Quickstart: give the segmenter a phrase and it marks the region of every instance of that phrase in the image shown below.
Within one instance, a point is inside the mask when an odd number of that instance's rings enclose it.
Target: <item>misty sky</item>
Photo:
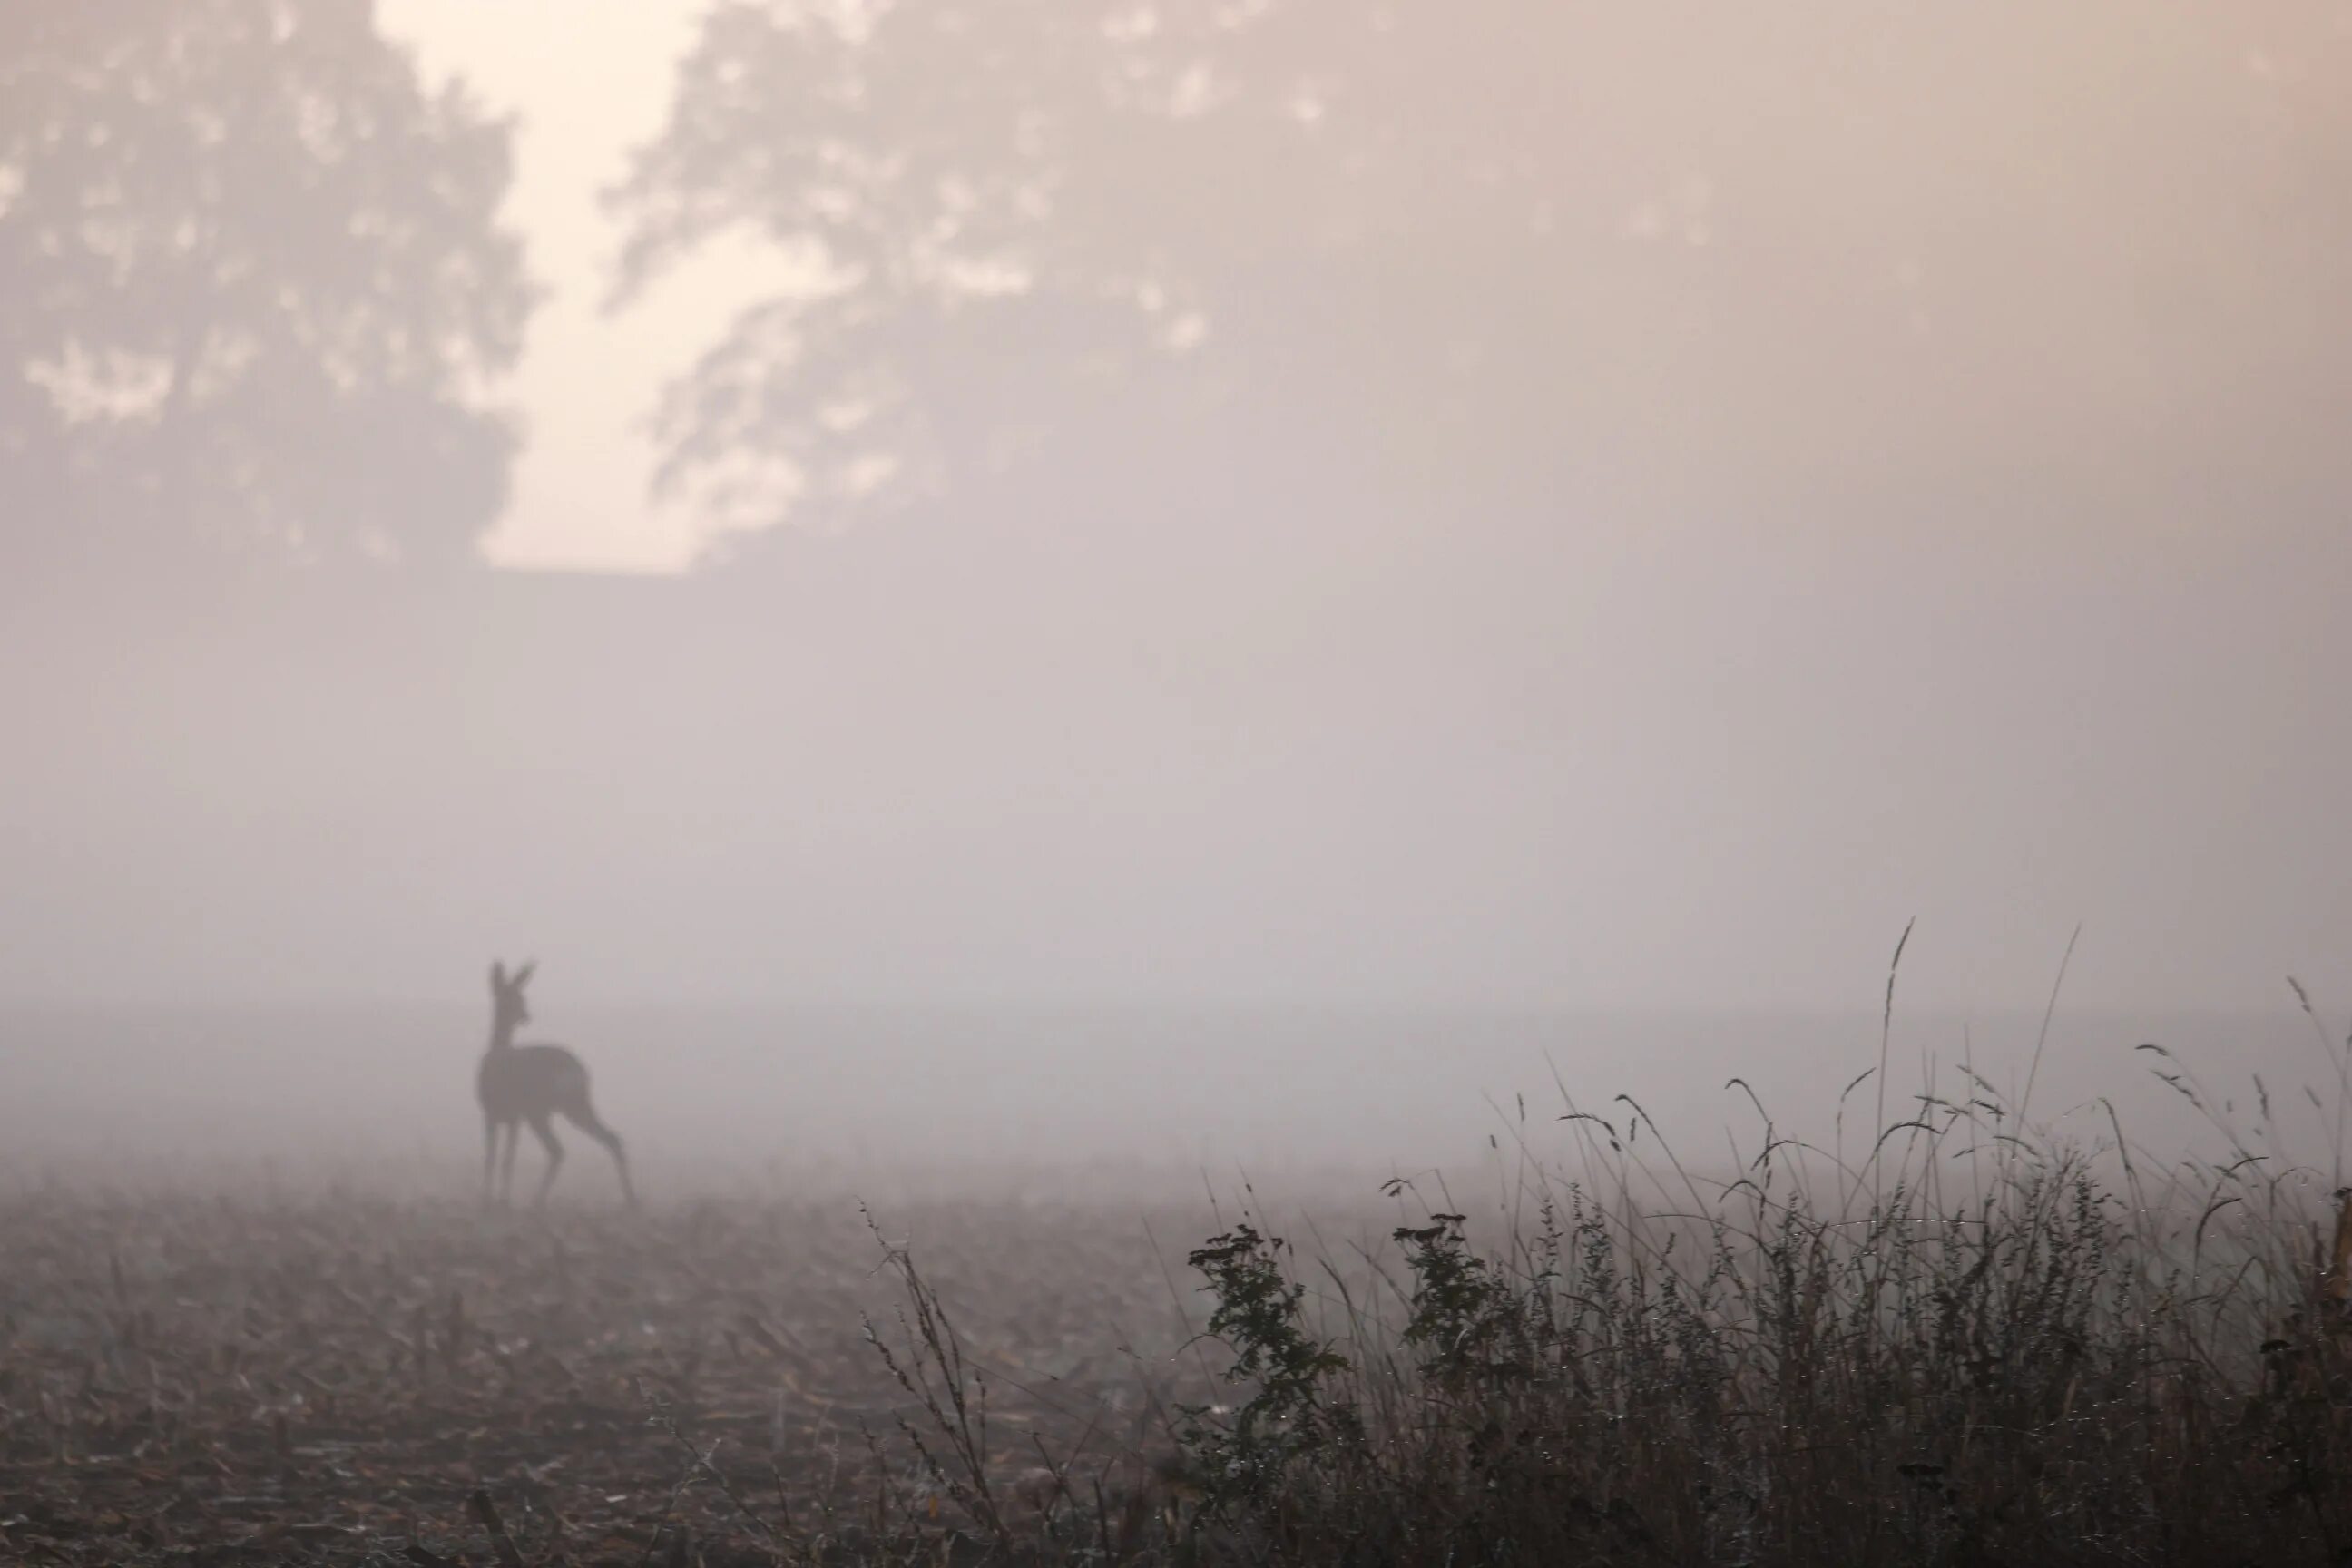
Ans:
[[[1077,140],[1036,252],[961,256],[936,342],[877,312],[769,317],[661,424],[665,395],[759,303],[809,295],[824,268],[777,234],[798,195],[746,174],[822,146],[752,64],[681,119],[725,142],[729,161],[657,164],[634,205],[599,205],[665,130],[702,5],[383,0],[381,29],[516,127],[504,215],[543,294],[492,397],[517,418],[509,493],[479,543],[504,583],[392,608],[39,605],[13,672],[0,994],[23,997],[467,996],[489,954],[535,952],[574,998],[1871,1008],[1907,919],[1906,995],[1955,1007],[2035,1008],[2081,921],[2069,997],[2084,1007],[2280,1006],[2288,973],[2352,1003],[2352,5],[1883,6],[1877,4],[1470,5],[1400,68],[1373,43],[1278,36],[1238,66],[1136,78],[1212,142],[1148,129]],[[845,452],[835,490],[728,489],[815,426],[811,453],[869,410],[780,396],[783,372],[864,332],[901,356],[844,379],[924,398],[939,450],[1030,457],[954,465],[904,510],[860,510],[872,455]],[[1049,379],[1127,332],[1171,370],[1126,402]],[[1281,87],[1275,153],[1218,118],[1261,78]],[[976,174],[920,198],[1034,219],[1037,202]],[[843,168],[885,166],[897,125],[845,110]],[[1203,10],[1106,7],[1106,29],[1182,40]],[[907,143],[953,154],[989,105],[958,99]],[[642,288],[620,287],[632,223],[656,229]],[[926,55],[871,101],[924,103]],[[638,584],[523,579],[551,569],[671,574]],[[651,493],[665,443],[685,456],[679,489]],[[1040,411],[1032,429],[982,427],[1001,406]],[[1143,328],[1095,313],[1115,285]]]

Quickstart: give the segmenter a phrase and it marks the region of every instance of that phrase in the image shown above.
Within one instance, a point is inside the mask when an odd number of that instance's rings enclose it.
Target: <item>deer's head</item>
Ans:
[[[510,974],[500,962],[494,962],[490,973],[490,984],[493,1002],[493,1040],[503,1043],[510,1042],[516,1030],[531,1020],[525,988],[535,968],[535,961],[528,961]]]

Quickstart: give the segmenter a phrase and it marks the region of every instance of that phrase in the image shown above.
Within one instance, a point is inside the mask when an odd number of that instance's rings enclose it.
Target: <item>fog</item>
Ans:
[[[2022,1085],[2056,987],[2037,1114],[2111,1095],[2169,1128],[2180,1109],[2132,1047],[2161,1040],[2219,1084],[2335,1082],[2287,975],[2340,1046],[2351,1006],[2352,477],[2352,7],[2325,0],[1933,4],[646,4],[87,0],[0,19],[0,1130],[10,1164],[322,1154],[469,1173],[489,962],[538,958],[532,1037],[572,1045],[648,1171],[801,1161],[864,1180],[923,1164],[1385,1169],[1505,1156],[1519,1127],[1630,1091],[1712,1151],[1740,1073],[1811,1126],[1885,1047],[1906,1093],[1932,1059]]]

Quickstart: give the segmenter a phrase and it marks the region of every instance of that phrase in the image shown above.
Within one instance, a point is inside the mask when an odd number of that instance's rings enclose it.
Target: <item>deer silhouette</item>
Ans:
[[[534,1204],[543,1205],[565,1156],[551,1120],[559,1113],[606,1149],[615,1162],[624,1198],[634,1208],[636,1201],[621,1138],[600,1120],[591,1103],[588,1070],[578,1057],[563,1047],[545,1044],[517,1045],[513,1037],[530,1018],[525,990],[536,962],[527,962],[509,975],[500,962],[489,970],[493,1013],[490,1038],[478,1074],[478,1091],[484,1116],[486,1141],[483,1198],[491,1201],[493,1168],[499,1170],[498,1202],[506,1203],[510,1197],[520,1123],[528,1122],[546,1152],[547,1162]],[[498,1158],[500,1130],[506,1138],[502,1165]]]

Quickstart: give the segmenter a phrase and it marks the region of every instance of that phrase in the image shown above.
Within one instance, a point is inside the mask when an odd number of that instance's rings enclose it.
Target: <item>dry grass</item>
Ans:
[[[2303,1162],[2280,1143],[2267,1089],[2257,1082],[2251,1126],[2152,1045],[2156,1073],[2206,1114],[2216,1157],[2158,1162],[2106,1116],[2105,1136],[2084,1145],[2028,1131],[2025,1112],[1970,1075],[1949,1095],[1930,1084],[1851,1158],[1786,1141],[1759,1103],[1752,1146],[1715,1180],[1687,1166],[1636,1104],[1560,1113],[1581,1147],[1569,1170],[1525,1158],[1489,1225],[1465,1220],[1444,1193],[1401,1192],[1430,1212],[1351,1274],[1243,1229],[1200,1253],[1255,1401],[1184,1435],[1202,1496],[1171,1555],[1237,1562],[1745,1563],[2336,1563],[2352,1559],[2352,1196],[2340,1190],[2341,1148]]]

